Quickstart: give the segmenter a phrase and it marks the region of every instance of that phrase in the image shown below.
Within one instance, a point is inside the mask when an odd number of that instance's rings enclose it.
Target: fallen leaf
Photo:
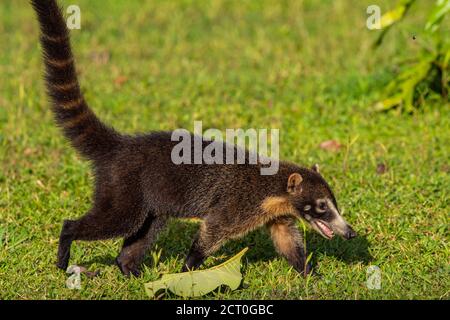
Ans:
[[[227,285],[233,290],[237,289],[241,283],[242,279],[242,275],[240,271],[242,257],[249,248],[245,248],[233,257],[221,264],[206,270],[200,270],[171,274],[164,274],[161,279],[156,281],[147,283],[144,285],[146,293],[150,298],[154,298],[157,293],[161,290],[168,290],[179,296],[186,297],[196,297],[204,295],[212,291],[222,285]]]
[[[86,277],[91,279],[99,275],[100,274],[100,270],[93,271],[89,271],[87,270],[83,273],[87,276]]]
[[[37,181],[36,179],[36,184],[43,189],[47,189],[46,188],[42,181],[38,179]]]
[[[117,86],[121,86],[128,81],[128,78],[125,76],[118,76],[114,81],[114,82]]]
[[[30,148],[26,148],[24,151],[24,155],[27,156],[32,155],[34,153],[34,149]]]
[[[87,271],[87,269],[83,266],[79,266],[76,265],[72,266],[72,269],[77,271],[74,272],[83,273]],[[79,269],[76,269],[77,268]]]
[[[328,141],[323,141],[319,146],[321,149],[334,152],[339,151],[339,150],[342,146],[338,141],[334,140],[326,140]]]

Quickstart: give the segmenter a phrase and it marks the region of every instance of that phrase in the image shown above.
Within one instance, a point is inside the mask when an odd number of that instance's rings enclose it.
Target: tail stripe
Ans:
[[[66,102],[61,102],[60,104],[63,109],[72,109],[77,108],[83,106],[84,106],[84,99],[81,97],[75,100],[71,100]]]
[[[64,127],[67,128],[72,128],[76,127],[81,123],[91,116],[91,114],[87,111],[85,111],[79,114],[79,115],[69,119],[68,120],[64,122]]]
[[[73,57],[70,58],[66,60],[59,60],[49,59],[48,58],[47,63],[54,67],[59,68],[64,68],[68,66],[74,62]]]
[[[77,81],[73,81],[65,84],[51,84],[51,89],[53,89],[59,91],[71,91],[77,89],[78,89],[78,83]]]

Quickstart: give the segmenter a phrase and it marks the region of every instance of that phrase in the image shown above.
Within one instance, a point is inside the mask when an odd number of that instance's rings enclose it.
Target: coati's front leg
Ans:
[[[153,244],[162,228],[166,225],[167,219],[160,217],[156,217],[149,215],[140,229],[134,234],[124,240],[122,249],[119,255],[116,259],[116,262],[121,271],[126,276],[130,276],[131,273],[136,277],[140,275],[140,267],[143,261],[147,249]]]
[[[225,229],[218,221],[214,226],[207,220],[202,224],[199,232],[192,245],[182,269],[182,272],[198,268],[208,256],[212,254],[220,248],[225,241],[231,238],[235,238],[251,228],[247,226],[257,227],[260,223],[259,220],[239,221],[239,225]],[[295,219],[291,217],[281,217],[272,221],[268,224],[275,247],[278,252],[287,259],[290,264],[300,273],[306,275],[310,273],[311,269],[310,263],[306,264],[306,251],[302,242],[302,237],[299,231],[295,225]],[[229,232],[234,229],[234,233]]]
[[[201,226],[199,232],[194,240],[184,264],[181,271],[185,272],[189,270],[197,269],[209,255],[213,254],[214,252],[218,250],[227,238],[226,233],[218,226],[214,227],[206,221],[204,221]]]
[[[268,224],[274,245],[278,253],[285,257],[290,264],[301,274],[305,275],[305,276],[311,272],[311,267],[310,263],[306,263],[307,258],[306,255],[306,251],[303,245],[303,239],[297,227],[296,228],[294,218],[288,217],[281,217]]]

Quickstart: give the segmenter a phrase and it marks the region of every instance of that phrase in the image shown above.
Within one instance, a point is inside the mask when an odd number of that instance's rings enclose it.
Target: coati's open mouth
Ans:
[[[333,231],[327,223],[321,220],[314,220],[314,222],[320,232],[325,238],[330,239],[334,237],[334,233]]]

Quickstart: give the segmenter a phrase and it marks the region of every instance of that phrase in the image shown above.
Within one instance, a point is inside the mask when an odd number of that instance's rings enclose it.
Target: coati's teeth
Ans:
[[[326,237],[331,239],[334,235],[334,233],[332,229],[326,224],[323,222],[319,220],[317,220],[316,223],[317,224],[319,228]]]

